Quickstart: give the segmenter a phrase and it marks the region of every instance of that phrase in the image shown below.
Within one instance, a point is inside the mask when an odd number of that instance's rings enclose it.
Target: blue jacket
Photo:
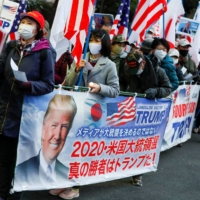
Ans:
[[[173,61],[170,57],[171,56],[166,55],[166,57],[161,61],[160,66],[160,67],[164,69],[170,81],[170,83],[172,90],[173,91],[177,89],[179,85],[179,82],[176,71],[176,67],[174,66]],[[155,56],[153,55],[151,55],[149,56],[150,60]]]
[[[18,138],[21,118],[23,99],[24,94],[26,93],[30,95],[43,95],[51,92],[54,88],[54,68],[52,54],[48,42],[44,40],[37,43],[33,49],[27,54],[20,59],[20,52],[18,43],[16,41],[12,41],[6,44],[0,56],[0,74],[2,78],[0,85],[0,134],[10,137]],[[20,90],[13,80],[14,78],[13,72],[11,68],[10,63],[11,57],[20,69],[18,70],[25,72],[28,80],[31,86],[31,90],[26,92],[24,90]],[[41,49],[45,54],[41,60]]]

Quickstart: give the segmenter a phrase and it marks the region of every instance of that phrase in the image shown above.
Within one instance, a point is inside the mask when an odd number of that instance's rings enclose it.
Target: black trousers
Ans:
[[[13,199],[17,200],[21,198],[21,192],[18,193],[18,192],[11,195],[10,196],[9,192],[12,187],[12,183],[11,185],[14,175],[15,166],[16,162],[17,150],[18,139],[16,138],[12,138],[1,135],[0,136],[0,197],[4,199],[5,200],[9,200]]]

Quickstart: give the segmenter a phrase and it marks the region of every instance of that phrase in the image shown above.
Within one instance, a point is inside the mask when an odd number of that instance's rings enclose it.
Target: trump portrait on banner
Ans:
[[[37,156],[32,157],[18,165],[17,165],[16,169],[15,180],[18,184],[21,184],[22,188],[26,188],[26,184],[34,186],[39,185],[47,189],[55,187],[60,183],[65,183],[68,178],[69,168],[60,162],[57,158],[63,148],[68,134],[72,125],[75,116],[77,111],[77,107],[75,102],[72,96],[56,94],[50,101],[43,120],[42,129],[41,144],[41,148]]]

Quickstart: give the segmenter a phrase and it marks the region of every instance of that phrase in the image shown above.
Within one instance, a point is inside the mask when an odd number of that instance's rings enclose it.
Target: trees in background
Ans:
[[[52,25],[54,17],[56,10],[57,5],[59,0],[55,0],[55,2],[54,3],[48,2],[45,0],[28,0],[28,4],[27,11],[36,10],[40,11],[44,16],[47,21],[49,22],[50,26]],[[97,3],[95,12],[100,13],[106,13],[116,15],[120,4],[121,2],[121,0],[97,0]],[[195,12],[198,5],[198,1],[200,0],[183,0],[183,4],[186,12],[186,15],[184,16],[188,17],[193,18],[194,12]],[[131,0],[130,13],[130,22],[132,21],[136,6],[137,6],[138,0]],[[13,0],[11,1],[19,2],[19,0]]]

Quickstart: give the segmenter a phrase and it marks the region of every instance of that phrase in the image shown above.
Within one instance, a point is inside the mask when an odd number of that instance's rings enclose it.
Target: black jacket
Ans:
[[[0,74],[2,77],[2,81],[0,85],[0,134],[10,137],[18,137],[21,118],[23,99],[24,94],[35,95],[43,95],[51,92],[54,88],[54,68],[51,49],[50,50],[48,41],[43,40],[37,43],[31,52],[21,58],[20,53],[19,46],[16,41],[12,41],[6,44],[0,56]],[[30,83],[31,87],[31,90],[26,92],[26,91],[20,89],[13,80],[14,78],[13,72],[11,68],[10,63],[11,57],[19,67],[19,71],[25,72],[27,79]],[[45,51],[45,56],[44,60],[41,60],[41,50]]]
[[[139,75],[130,75],[126,73],[127,67],[125,69],[123,75],[123,84],[127,91],[132,92],[141,93],[145,93],[146,90],[150,88],[157,88],[158,91],[156,97],[159,98],[163,98],[168,96],[171,92],[170,82],[169,79],[166,74],[164,69],[160,68],[158,65],[155,67],[154,68],[150,60],[146,57],[145,58],[146,63],[145,66],[144,71]]]

